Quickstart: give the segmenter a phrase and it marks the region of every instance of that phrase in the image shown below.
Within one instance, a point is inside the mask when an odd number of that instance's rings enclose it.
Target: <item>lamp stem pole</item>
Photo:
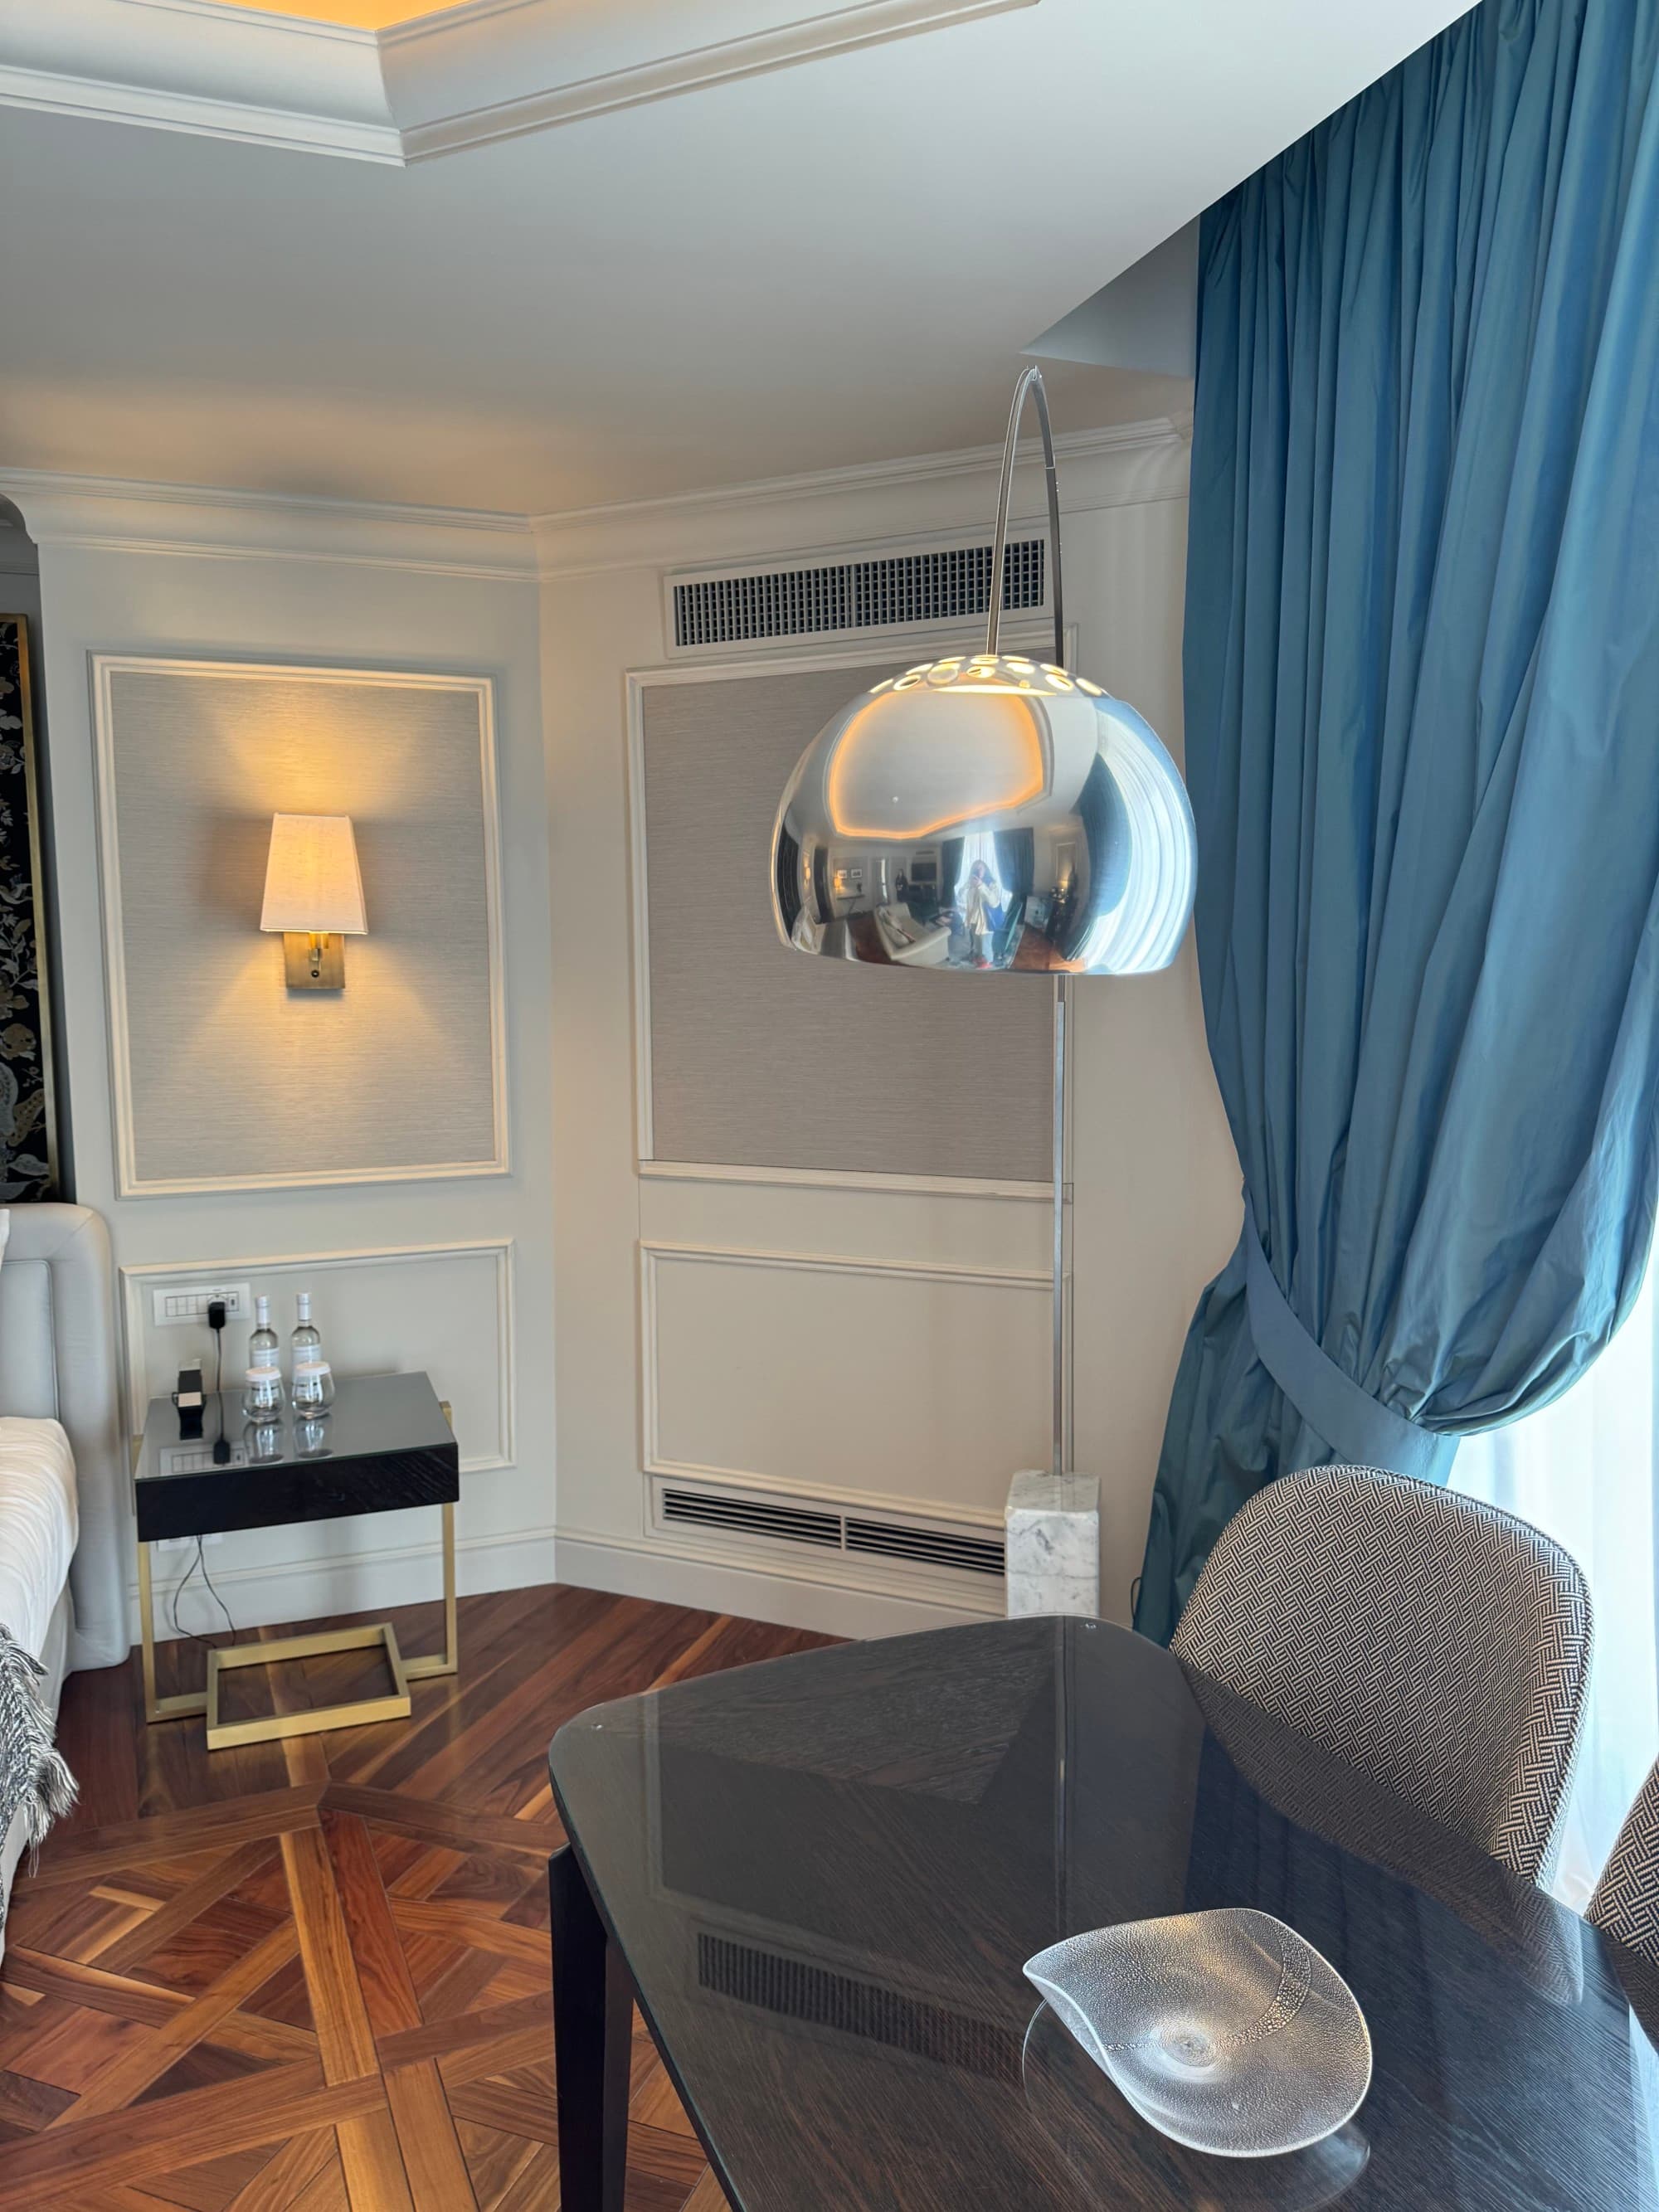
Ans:
[[[1053,1097],[1053,1184],[1054,1191],[1052,1474],[1062,1477],[1071,1455],[1066,1258],[1066,1033],[1070,1006],[1070,975],[1059,969],[1054,973]],[[1044,461],[1049,529],[1049,592],[1054,627],[1054,664],[1060,668],[1065,663],[1065,631],[1056,459],[1044,385],[1040,369],[1034,364],[1021,375],[1012,398],[1002,464],[990,566],[986,651],[998,652],[1004,583],[1003,568],[1019,427],[1028,395],[1036,415]]]
[[[1070,977],[1062,971],[1054,976],[1054,1023],[1053,1175],[1054,1189],[1053,1269],[1052,1474],[1057,1480],[1067,1471],[1068,1449],[1067,1332],[1068,1325],[1066,1290],[1066,1035],[1070,1003]]]

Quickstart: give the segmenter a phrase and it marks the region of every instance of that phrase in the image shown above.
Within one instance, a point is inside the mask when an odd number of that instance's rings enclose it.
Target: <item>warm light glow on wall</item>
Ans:
[[[361,28],[379,29],[429,14],[447,12],[444,0],[252,0],[261,12]],[[244,4],[246,0],[215,0],[215,4],[233,5]],[[451,0],[451,4],[460,4],[460,0]]]

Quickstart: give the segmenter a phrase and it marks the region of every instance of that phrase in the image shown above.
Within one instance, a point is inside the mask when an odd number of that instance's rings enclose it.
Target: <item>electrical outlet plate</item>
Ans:
[[[224,1300],[228,1323],[246,1323],[252,1320],[253,1303],[251,1285],[245,1283],[175,1284],[152,1286],[153,1325],[159,1328],[182,1326],[205,1327],[208,1305],[216,1299]]]

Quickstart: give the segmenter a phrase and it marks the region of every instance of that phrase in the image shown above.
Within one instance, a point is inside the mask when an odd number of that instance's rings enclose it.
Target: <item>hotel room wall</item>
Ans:
[[[546,808],[540,721],[537,599],[526,538],[437,527],[426,519],[217,496],[211,503],[116,487],[107,495],[5,484],[40,538],[66,1016],[78,1197],[109,1219],[118,1266],[130,1414],[210,1342],[205,1329],[155,1328],[151,1292],[171,1283],[229,1277],[274,1292],[279,1328],[292,1325],[292,1290],[310,1287],[342,1372],[424,1367],[454,1406],[464,1472],[459,1525],[461,1589],[509,1586],[551,1577],[554,1476],[548,1084],[550,1054]],[[99,853],[100,800],[90,659],[109,653],[487,678],[493,694],[501,796],[508,1173],[121,1195]],[[239,1625],[401,1601],[436,1593],[438,1528],[429,1512],[228,1536],[208,1559]],[[243,1042],[205,1065],[192,1099],[205,1127],[224,1128],[260,1096],[260,1055]],[[430,1117],[441,1133],[449,1070],[432,1054]],[[190,934],[176,914],[170,926],[176,957],[188,965]],[[250,933],[249,957],[281,958],[275,941]],[[179,1044],[200,1061],[204,1042],[196,1020]],[[346,992],[330,1018],[351,1021],[350,958]],[[212,1181],[237,1182],[217,1145]],[[230,1331],[226,1364],[234,1370],[245,1332]],[[151,1009],[145,1053],[164,1049]],[[168,1582],[184,1562],[168,1554],[157,1565]]]
[[[639,1159],[641,1047],[627,913],[630,873],[629,677],[665,668],[664,573],[934,532],[981,532],[995,492],[991,467],[939,476],[869,471],[866,483],[755,500],[689,502],[543,533],[544,645],[555,905],[554,984],[562,1039],[554,1083],[561,1573],[568,1578],[858,1633],[925,1625],[994,1607],[996,1585],[885,1571],[784,1545],[741,1547],[653,1521],[647,1469],[832,1503],[838,1498],[994,1529],[1009,1474],[1047,1457],[1048,1196],[1028,1183],[897,1184],[722,1164],[712,1175]],[[1197,1291],[1230,1250],[1239,1222],[1238,1172],[1207,1058],[1191,947],[1164,977],[1079,986],[1074,1059],[1076,1463],[1103,1479],[1103,1612],[1127,1620],[1170,1381]],[[1081,666],[1144,710],[1179,754],[1185,453],[1170,438],[1065,459],[1066,601]],[[854,1065],[842,1068],[846,1113],[890,1110],[883,1086]],[[757,669],[834,654],[820,641],[762,651]],[[609,912],[615,927],[580,935],[559,930],[558,911]],[[841,648],[854,672],[881,653],[866,632]],[[1041,490],[1023,470],[1018,510],[1034,515]],[[941,975],[939,989],[983,988]],[[997,1419],[977,1418],[988,1390]]]

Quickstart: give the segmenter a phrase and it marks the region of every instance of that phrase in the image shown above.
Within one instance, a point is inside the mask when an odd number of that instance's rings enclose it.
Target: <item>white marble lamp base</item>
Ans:
[[[1073,1474],[1057,1477],[1046,1471],[1024,1471],[1013,1476],[1006,1506],[1006,1610],[1008,1616],[1058,1613],[1097,1616],[1099,1609],[1099,1486],[1097,1479]]]

